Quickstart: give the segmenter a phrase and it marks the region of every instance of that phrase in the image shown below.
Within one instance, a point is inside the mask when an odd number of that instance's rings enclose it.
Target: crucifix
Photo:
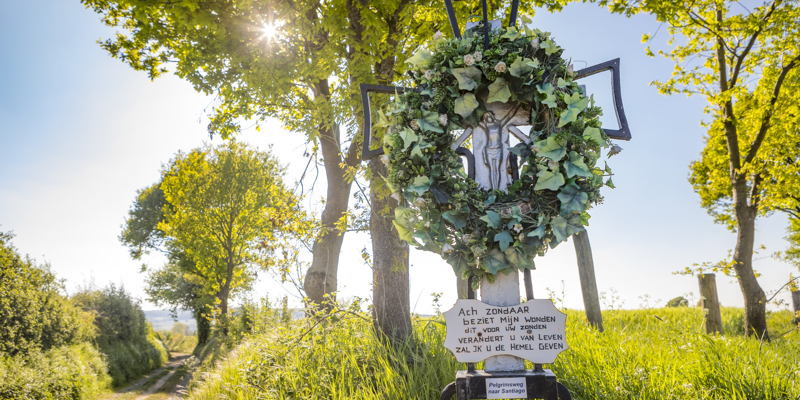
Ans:
[[[531,119],[529,111],[516,102],[488,102],[483,98],[486,110],[477,121],[465,127],[452,146],[456,153],[467,159],[468,176],[485,190],[505,190],[519,175],[516,156],[509,152],[511,137],[529,145],[532,139],[525,132],[530,131]],[[470,395],[471,385],[486,393],[486,386],[491,377],[499,379],[523,379],[534,392],[542,394],[548,399],[569,399],[569,394],[563,386],[558,384],[553,373],[537,364],[535,370],[524,370],[524,359],[506,353],[485,358],[484,371],[476,371],[473,363],[467,362],[467,371],[459,371],[456,381],[447,387],[442,394],[442,399],[448,399],[457,393],[459,400],[483,398]],[[578,260],[583,296],[589,322],[602,331],[602,324],[592,259],[586,231],[572,237]],[[480,290],[481,301],[487,305],[505,307],[520,304],[519,275],[515,270],[507,274],[499,273],[491,283],[485,278],[481,281]],[[573,79],[576,80],[605,71],[611,71],[614,107],[619,129],[603,129],[611,139],[630,140],[631,136],[622,106],[619,70],[619,58],[575,72]],[[378,145],[374,150],[370,139],[371,121],[369,93],[397,94],[416,89],[388,86],[362,84],[361,88],[364,113],[364,126],[363,159],[369,159],[384,152]],[[483,16],[482,27],[485,43],[484,48],[489,48],[489,30],[501,27],[500,21],[488,21],[486,3],[482,0]],[[454,37],[461,38],[461,32],[450,0],[444,0]],[[524,269],[526,296],[529,301],[533,299],[530,269]],[[518,0],[513,0],[509,26],[515,26]],[[466,298],[475,299],[469,284],[467,285]],[[468,140],[471,144],[471,151],[465,147]],[[537,361],[544,364],[551,361]]]

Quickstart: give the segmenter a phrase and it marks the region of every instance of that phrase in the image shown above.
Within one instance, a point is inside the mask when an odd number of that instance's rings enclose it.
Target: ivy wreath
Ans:
[[[573,67],[561,57],[563,51],[546,32],[528,28],[518,31],[512,27],[491,32],[490,47],[486,50],[480,25],[466,32],[462,39],[447,39],[437,32],[429,50],[421,49],[408,59],[416,89],[397,96],[379,112],[377,127],[385,128],[383,162],[388,164],[389,174],[386,180],[394,198],[408,204],[396,207],[394,224],[401,238],[417,248],[438,253],[464,278],[475,276],[474,287],[484,276],[492,281],[497,273],[535,268],[533,260],[588,226],[588,208],[603,201],[599,191],[602,186],[613,187],[610,168],[595,167],[602,149],[611,146],[609,156],[622,149],[612,144],[601,128],[599,117],[602,112],[573,80]],[[466,128],[479,126],[487,111],[486,103],[513,102],[530,115],[530,142],[517,144],[509,149],[520,159],[519,177],[505,191],[481,189],[477,183],[467,177],[459,157],[452,148],[458,133]]]

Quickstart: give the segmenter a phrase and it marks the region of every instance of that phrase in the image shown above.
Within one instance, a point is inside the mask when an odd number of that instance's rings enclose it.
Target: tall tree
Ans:
[[[629,14],[647,11],[669,27],[671,50],[658,52],[675,63],[673,78],[655,84],[663,94],[700,94],[708,100],[706,112],[712,117],[701,158],[691,165],[690,181],[701,198],[701,204],[719,222],[727,225],[736,232],[737,238],[733,259],[735,272],[745,301],[745,329],[747,334],[768,338],[766,319],[766,297],[756,278],[752,263],[753,259],[756,219],[786,205],[799,188],[797,162],[800,152],[798,131],[800,95],[800,18],[797,1],[772,0],[750,9],[739,2],[715,0],[679,1],[651,0],[642,2],[600,1],[613,11]],[[648,46],[647,53],[653,55]]]
[[[163,178],[157,188],[153,187],[143,190],[131,211],[120,239],[131,248],[132,255],[140,257],[142,250],[161,242],[171,257],[169,264],[149,277],[148,293],[156,298],[174,305],[190,305],[197,313],[199,306],[198,301],[213,296],[223,324],[228,312],[228,300],[233,293],[249,288],[258,268],[264,267],[263,257],[272,255],[279,247],[287,248],[291,237],[307,234],[310,226],[298,204],[298,198],[285,188],[281,179],[283,172],[271,154],[254,150],[238,142],[232,141],[220,147],[199,149],[187,154],[179,153],[163,171]],[[153,208],[158,205],[158,191],[163,192],[163,206],[157,213]],[[160,216],[153,230],[147,231],[147,227],[153,227],[154,215]]]

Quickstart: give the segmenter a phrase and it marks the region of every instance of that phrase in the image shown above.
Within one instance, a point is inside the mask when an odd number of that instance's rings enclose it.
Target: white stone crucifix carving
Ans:
[[[509,135],[511,134],[524,143],[530,143],[530,138],[516,127],[530,124],[529,112],[525,110],[518,104],[494,102],[486,105],[488,111],[482,116],[481,121],[476,127],[467,127],[452,146],[454,150],[463,144],[472,135],[472,148],[475,161],[475,180],[482,189],[496,189],[505,190],[508,185],[512,183],[512,176],[510,172],[509,153]]]

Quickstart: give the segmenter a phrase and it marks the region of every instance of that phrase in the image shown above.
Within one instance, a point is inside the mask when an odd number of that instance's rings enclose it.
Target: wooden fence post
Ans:
[[[792,291],[793,311],[794,309],[795,316],[794,323],[796,324],[800,324],[800,290],[794,290],[796,291]]]
[[[603,333],[602,317],[596,281],[592,253],[587,231],[577,233],[573,237],[573,241],[577,258],[578,267],[582,293],[587,318],[591,325]]]
[[[698,275],[699,287],[701,299],[701,305],[704,311],[705,317],[705,327],[706,333],[710,334],[715,333],[724,334],[720,310],[715,279],[715,274],[711,273]]]

